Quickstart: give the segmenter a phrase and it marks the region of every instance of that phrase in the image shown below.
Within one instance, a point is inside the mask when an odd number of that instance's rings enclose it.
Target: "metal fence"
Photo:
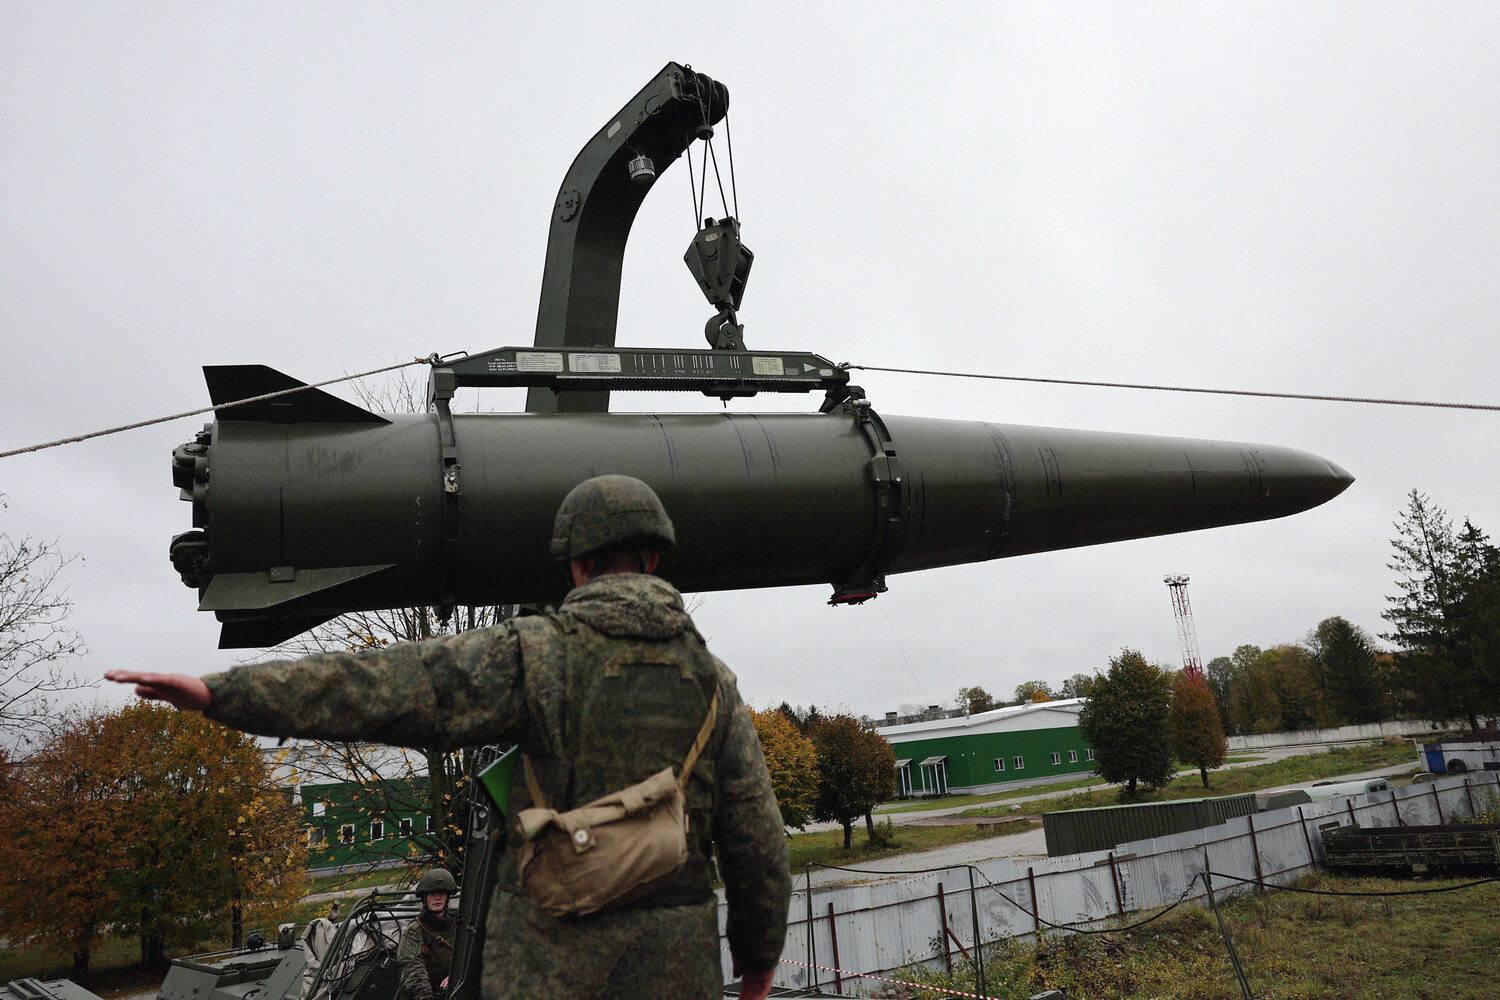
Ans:
[[[1320,801],[1233,819],[1219,826],[1121,845],[1116,850],[1018,862],[1007,859],[914,874],[870,885],[810,886],[797,886],[790,908],[788,935],[775,985],[855,996],[871,994],[880,983],[862,980],[861,976],[888,976],[909,965],[939,966],[978,959],[974,945],[1008,938],[1026,939],[1052,931],[1103,926],[1136,912],[1207,897],[1200,876],[1207,871],[1272,883],[1285,883],[1321,867],[1323,830],[1339,826],[1441,825],[1500,806],[1500,771],[1451,777],[1413,786]],[[1247,889],[1249,884],[1216,881],[1215,894]],[[730,982],[729,955],[724,951],[725,982]],[[726,910],[720,905],[721,935]],[[889,873],[872,873],[872,877],[890,879]]]

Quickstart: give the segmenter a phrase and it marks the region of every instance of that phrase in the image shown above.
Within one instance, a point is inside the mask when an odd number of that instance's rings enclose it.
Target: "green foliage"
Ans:
[[[1087,698],[1090,694],[1097,675],[1081,673],[1076,673],[1064,681],[1060,689],[1059,696],[1063,698]]]
[[[846,714],[818,718],[809,725],[809,733],[817,750],[818,772],[818,791],[812,817],[819,820],[839,822],[843,826],[845,849],[852,848],[852,827],[855,820],[867,813],[895,791],[894,754],[890,745],[873,727]]]
[[[997,707],[994,698],[984,688],[977,686],[960,688],[957,697],[957,707],[966,711],[971,714],[992,710]]]
[[[1383,615],[1393,628],[1383,635],[1402,650],[1395,658],[1397,685],[1406,708],[1440,718],[1466,718],[1474,732],[1479,730],[1479,716],[1500,710],[1500,554],[1484,533],[1467,520],[1457,532],[1450,518],[1422,494],[1413,489],[1392,543],[1395,555],[1389,566],[1398,573],[1397,594],[1387,596],[1389,606]]]
[[[1326,691],[1329,707],[1335,724],[1361,724],[1381,721],[1389,716],[1390,701],[1385,666],[1369,636],[1344,618],[1336,616],[1325,619],[1309,634],[1308,641]]]
[[[1226,756],[1227,742],[1220,723],[1218,710],[1209,687],[1179,673],[1174,680],[1168,719],[1168,733],[1176,759],[1180,762],[1199,769],[1203,787],[1209,788],[1209,770],[1221,766]]]
[[[1122,798],[1135,797],[1139,784],[1160,788],[1172,779],[1173,756],[1166,729],[1170,700],[1169,677],[1164,671],[1148,663],[1139,652],[1127,649],[1111,660],[1108,672],[1097,679],[1090,697],[1079,716],[1079,730],[1096,750],[1096,772],[1108,782],[1123,785]]]

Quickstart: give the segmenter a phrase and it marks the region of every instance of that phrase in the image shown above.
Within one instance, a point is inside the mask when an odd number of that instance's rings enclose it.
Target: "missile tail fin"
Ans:
[[[219,645],[220,649],[264,648],[274,646],[322,624],[334,617],[330,615],[314,614],[315,615],[226,622],[222,625]]]
[[[307,388],[277,398],[242,404],[219,412],[216,417],[222,421],[250,421],[284,423],[318,422],[341,423],[390,423],[384,417],[318,389]],[[240,400],[306,386],[303,382],[265,365],[221,365],[203,367],[213,405],[220,406]]]

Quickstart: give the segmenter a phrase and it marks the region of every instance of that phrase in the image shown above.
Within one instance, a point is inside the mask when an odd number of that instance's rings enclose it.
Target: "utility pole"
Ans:
[[[1187,592],[1188,576],[1180,574],[1172,574],[1163,578],[1170,591],[1182,655],[1185,675],[1200,685],[1207,685],[1200,662],[1198,646]]]

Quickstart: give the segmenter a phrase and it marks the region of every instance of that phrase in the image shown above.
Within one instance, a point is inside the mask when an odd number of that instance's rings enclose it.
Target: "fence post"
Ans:
[[[838,947],[835,920],[834,905],[831,900],[828,905],[828,917],[830,925],[830,933],[832,948],[836,992],[842,996],[841,969],[841,964]]]
[[[1028,880],[1032,912],[1034,920],[1034,930],[1039,943],[1042,935],[1041,926],[1041,919],[1039,913],[1040,908],[1036,890],[1034,871],[1034,867],[1028,866]]]
[[[1468,775],[1464,774],[1464,786],[1470,808],[1470,817],[1475,819],[1478,815],[1478,811],[1475,805]]]
[[[1346,799],[1346,806],[1352,823],[1356,828],[1360,824],[1356,815],[1352,801],[1352,797]]]
[[[1439,821],[1439,825],[1446,825],[1446,821],[1443,814],[1440,797],[1435,784],[1431,784],[1431,788]]]
[[[939,905],[940,924],[946,971],[950,977],[952,974],[951,948],[949,946],[949,933],[946,914],[943,883],[939,882],[937,886],[937,898]]]
[[[973,922],[973,933],[972,942],[974,950],[976,970],[976,982],[977,990],[981,997],[986,996],[986,989],[983,960],[983,944],[977,909],[977,896],[974,879],[974,866],[967,866],[970,886],[971,915]]]
[[[1263,868],[1258,846],[1258,840],[1252,814],[1246,815],[1249,826],[1250,837],[1252,846],[1252,854],[1257,882],[1256,889],[1257,893],[1265,892]]]
[[[1307,832],[1305,814],[1300,804],[1297,808],[1299,816],[1299,826],[1303,834],[1309,857],[1309,865],[1315,869],[1317,866],[1317,860],[1310,836]]]
[[[1391,802],[1396,819],[1397,826],[1407,826],[1401,816],[1398,801],[1393,787],[1391,790]]]
[[[1125,914],[1125,910],[1123,902],[1123,896],[1119,880],[1115,856],[1114,852],[1110,851],[1108,857],[1109,866],[1116,899],[1118,913],[1122,918]]]
[[[813,906],[812,901],[812,889],[810,877],[812,867],[810,862],[806,868],[807,878],[806,892],[807,896],[807,925],[808,965],[808,982],[810,988],[816,988],[817,984],[816,973],[816,955],[814,937]]]

